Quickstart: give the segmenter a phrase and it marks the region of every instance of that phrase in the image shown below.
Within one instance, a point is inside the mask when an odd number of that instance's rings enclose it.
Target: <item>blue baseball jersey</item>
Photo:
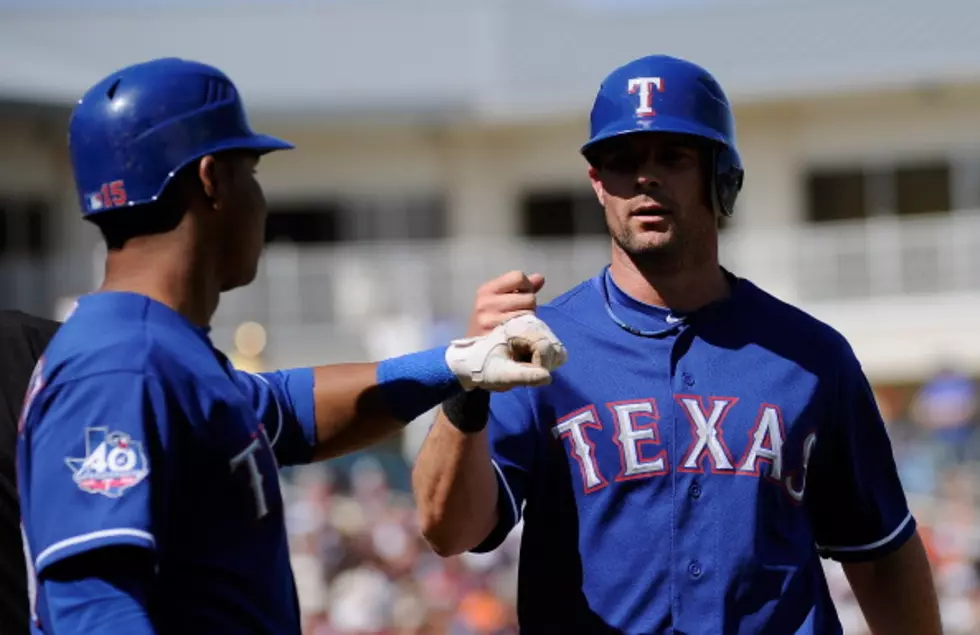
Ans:
[[[820,556],[846,561],[876,558],[899,547],[916,529],[897,474],[886,431],[867,380],[847,341],[829,326],[730,274],[733,290],[729,298],[682,317],[641,303],[620,291],[606,271],[539,309],[538,313],[570,350],[569,361],[554,373],[551,385],[493,395],[489,428],[491,452],[500,485],[499,525],[476,551],[494,550],[524,513],[517,603],[522,633],[739,634],[824,635],[842,632],[823,573]]]
[[[151,616],[162,633],[300,633],[299,612],[287,543],[277,465],[310,462],[315,441],[312,369],[300,369],[263,374],[240,373],[212,346],[206,329],[198,328],[169,308],[141,295],[112,292],[84,296],[44,353],[32,379],[19,431],[18,477],[25,534],[36,581],[34,592],[35,632],[45,632],[45,571],[55,563],[74,555],[114,545],[130,545],[153,550],[157,571],[150,587]]]

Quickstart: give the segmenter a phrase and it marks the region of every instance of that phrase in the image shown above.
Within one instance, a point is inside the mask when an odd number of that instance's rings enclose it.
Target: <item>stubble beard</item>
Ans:
[[[677,234],[665,236],[661,242],[655,243],[646,243],[629,228],[625,227],[618,232],[612,234],[613,240],[619,248],[641,271],[663,273],[673,272],[682,268],[684,263],[684,241]]]

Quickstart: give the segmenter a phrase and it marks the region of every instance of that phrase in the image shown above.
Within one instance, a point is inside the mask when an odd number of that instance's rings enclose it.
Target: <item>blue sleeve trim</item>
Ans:
[[[445,361],[446,346],[387,359],[377,363],[377,382],[391,414],[399,420],[408,423],[439,404],[446,399],[462,390],[460,383]]]
[[[894,552],[908,541],[915,533],[917,524],[910,511],[894,531],[882,539],[866,545],[850,546],[825,546],[817,545],[818,554],[822,557],[832,559],[841,562],[862,562],[876,560]]]
[[[76,536],[59,541],[46,548],[36,557],[34,565],[38,575],[46,567],[71,556],[104,547],[115,545],[130,545],[155,549],[155,539],[153,535],[145,530],[129,528],[99,530]]]
[[[313,368],[300,368],[281,372],[283,376],[286,394],[289,400],[293,414],[302,429],[303,435],[310,448],[314,447],[317,441],[316,434],[315,401],[314,397],[315,381]]]

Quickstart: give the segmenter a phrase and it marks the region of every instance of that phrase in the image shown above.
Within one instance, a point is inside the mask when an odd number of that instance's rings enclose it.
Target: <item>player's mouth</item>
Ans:
[[[658,203],[650,203],[639,206],[630,212],[630,217],[639,219],[643,221],[653,221],[662,220],[666,217],[672,215],[672,211],[668,208]]]

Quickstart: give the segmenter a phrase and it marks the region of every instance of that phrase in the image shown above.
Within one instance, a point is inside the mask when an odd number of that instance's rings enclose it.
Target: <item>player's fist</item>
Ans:
[[[541,274],[535,273],[528,275],[515,270],[488,281],[481,286],[477,292],[473,311],[470,318],[467,335],[471,337],[487,334],[508,319],[524,313],[533,313],[536,309],[536,294],[543,287],[545,280]]]
[[[540,386],[550,383],[552,371],[566,362],[567,355],[564,345],[544,322],[531,313],[524,313],[508,319],[494,329],[487,335],[454,340],[447,349],[446,361],[466,391],[478,388],[496,392],[505,391],[518,386]]]

